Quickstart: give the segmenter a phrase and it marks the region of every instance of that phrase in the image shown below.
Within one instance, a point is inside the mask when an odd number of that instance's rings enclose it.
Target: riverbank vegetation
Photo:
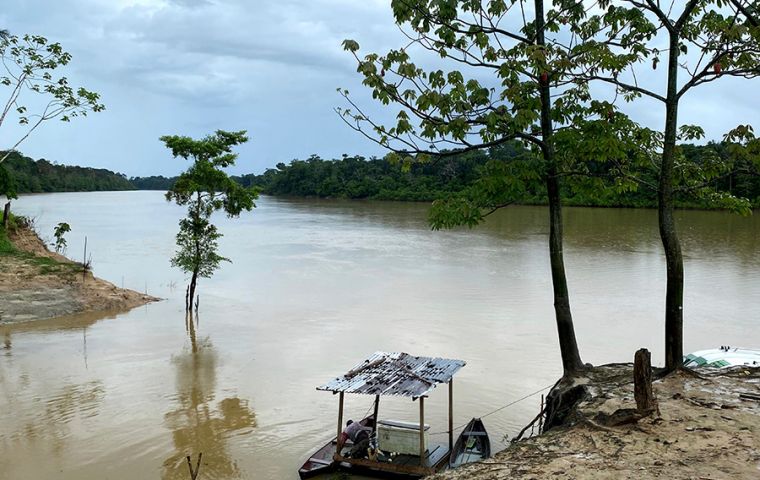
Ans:
[[[406,169],[389,159],[346,155],[338,159],[325,159],[315,155],[303,160],[294,160],[287,164],[281,163],[261,174],[231,175],[232,179],[245,187],[256,186],[266,195],[280,196],[407,201],[433,201],[461,191],[474,183],[482,170],[497,162],[519,161],[521,156],[529,153],[522,144],[514,143],[489,149],[453,155],[423,164],[414,162]],[[36,161],[19,153],[13,153],[3,165],[13,179],[16,191],[20,193],[144,190],[170,190],[178,177],[153,176],[128,178],[123,174],[104,169],[62,165],[42,159]],[[656,190],[648,188],[616,193],[608,189],[566,188],[561,191],[565,204],[574,206],[655,208],[657,204]],[[709,186],[715,194],[727,194],[748,199],[754,208],[760,208],[760,170],[749,158],[738,159],[737,167],[731,172],[711,182]],[[730,146],[724,143],[711,142],[705,145],[682,144],[679,148],[688,162],[703,163],[712,158],[728,159]],[[526,190],[515,203],[521,204],[546,204],[546,195],[536,186]],[[711,209],[716,206],[707,201],[683,197],[677,199],[677,205],[682,208]],[[638,175],[644,182],[655,182],[655,170],[642,170]]]

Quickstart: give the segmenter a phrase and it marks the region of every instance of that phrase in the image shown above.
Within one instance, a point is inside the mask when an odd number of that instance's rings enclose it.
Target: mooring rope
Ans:
[[[526,395],[520,398],[498,408],[485,414],[480,416],[480,418],[484,418],[496,413],[525,400],[542,392],[555,386],[557,382],[551,384],[536,391]],[[447,434],[448,430],[443,431],[431,433],[430,435],[434,435]],[[466,423],[461,425],[454,428],[454,430],[458,430],[462,428],[467,425],[469,421]]]

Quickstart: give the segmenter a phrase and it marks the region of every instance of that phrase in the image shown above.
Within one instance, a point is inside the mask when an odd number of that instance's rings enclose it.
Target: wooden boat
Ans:
[[[453,447],[449,461],[450,468],[456,468],[462,465],[482,460],[488,458],[491,454],[490,441],[483,423],[479,418],[473,418],[465,427]]]
[[[453,431],[453,376],[466,364],[462,360],[416,356],[401,352],[375,352],[363,361],[353,367],[345,374],[334,377],[316,389],[336,394],[338,398],[337,436],[312,455],[299,470],[299,477],[303,479],[340,469],[352,473],[386,477],[418,478],[433,474],[447,468],[454,442]],[[356,458],[349,455],[352,445],[346,445],[338,451],[337,441],[344,427],[343,420],[345,394],[374,395],[374,413],[359,422],[374,431],[378,447],[365,458]],[[448,384],[449,411],[448,420],[448,440],[446,444],[428,442],[427,426],[424,421],[425,399],[440,384]],[[419,421],[413,429],[408,426],[409,422],[384,422],[380,429],[376,427],[381,396],[405,397],[417,402],[419,413]],[[399,431],[405,428],[410,431]]]
[[[334,471],[338,468],[339,463],[334,460],[334,454],[336,453],[337,437],[335,437],[309,457],[304,463],[299,470],[299,475],[300,479],[305,479]],[[374,416],[371,415],[359,421],[361,425],[372,428],[374,425]],[[344,450],[350,450],[352,444],[349,439],[344,447]]]

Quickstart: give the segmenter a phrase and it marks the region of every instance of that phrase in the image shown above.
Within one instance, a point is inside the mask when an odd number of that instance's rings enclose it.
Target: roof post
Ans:
[[[375,398],[374,408],[373,419],[374,417],[373,431],[373,435],[375,435],[377,431],[378,414],[380,398],[380,397],[379,393]]]
[[[424,455],[425,451],[424,436],[424,396],[419,396],[419,412],[420,416],[419,437],[420,463],[421,466],[424,466]]]
[[[449,389],[448,420],[448,429],[449,449],[450,455],[453,450],[453,376],[449,381]]]
[[[344,392],[340,391],[339,394],[339,402],[338,419],[336,443],[336,454],[339,455],[341,454],[341,450],[342,444],[341,439],[343,419],[344,396]]]

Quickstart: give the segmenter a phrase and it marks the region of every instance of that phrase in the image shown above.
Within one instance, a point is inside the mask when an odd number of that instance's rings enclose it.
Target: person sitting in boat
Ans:
[[[348,420],[339,440],[339,447],[338,451],[341,451],[343,446],[348,439],[352,440],[353,446],[347,456],[353,458],[363,458],[367,456],[367,451],[369,446],[370,434],[372,432],[372,428],[362,426],[359,422],[355,422],[352,420]]]

